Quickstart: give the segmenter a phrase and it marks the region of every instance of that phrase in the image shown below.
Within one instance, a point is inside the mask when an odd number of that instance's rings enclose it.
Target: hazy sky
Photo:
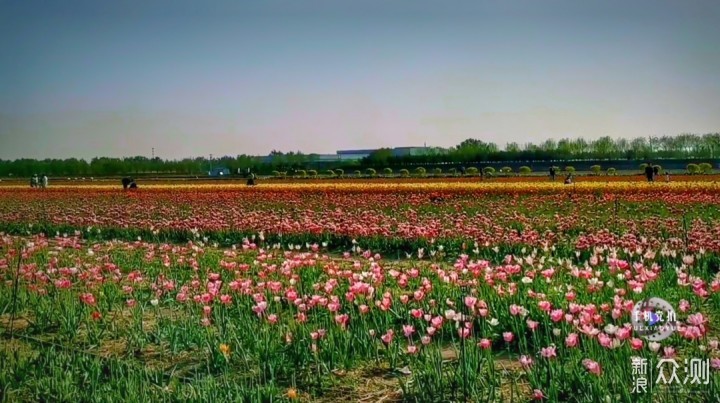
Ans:
[[[338,149],[418,145],[453,146],[469,136],[504,145],[507,141],[539,142],[551,137],[639,136],[720,131],[720,1],[603,0],[599,1],[428,1],[424,0],[232,1],[141,0],[75,1],[0,0],[0,158],[126,156],[152,154],[165,158],[206,155],[266,154],[273,149],[333,153]]]

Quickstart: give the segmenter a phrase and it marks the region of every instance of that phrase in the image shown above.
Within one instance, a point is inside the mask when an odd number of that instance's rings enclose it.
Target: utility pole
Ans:
[[[154,150],[154,146],[152,149],[152,158],[154,161],[155,155]]]
[[[209,154],[210,158],[210,172],[212,172],[212,165],[213,155],[211,154]]]

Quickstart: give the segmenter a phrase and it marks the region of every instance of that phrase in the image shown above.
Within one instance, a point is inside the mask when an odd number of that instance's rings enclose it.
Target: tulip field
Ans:
[[[410,402],[612,402],[719,401],[720,393],[720,186],[714,180],[664,183],[587,181],[571,185],[546,182],[377,182],[262,183],[254,188],[236,184],[148,185],[129,192],[110,185],[62,185],[42,190],[16,186],[0,186],[0,401],[103,402],[197,401]],[[668,302],[677,314],[676,330],[657,342],[634,329],[632,317],[636,304],[654,296]],[[657,378],[671,373],[677,363],[676,381]]]

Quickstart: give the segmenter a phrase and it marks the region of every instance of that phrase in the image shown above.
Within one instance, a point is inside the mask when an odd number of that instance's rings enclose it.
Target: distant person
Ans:
[[[39,179],[37,174],[35,174],[31,177],[30,184],[31,188],[37,188],[39,185]]]
[[[122,178],[121,182],[123,186],[123,189],[127,189],[132,182],[134,182],[133,178],[125,177],[123,178]]]
[[[665,171],[665,179],[666,183],[669,183],[670,181],[670,175],[668,171]]]
[[[653,170],[654,178],[657,178],[659,175],[659,165],[658,167],[657,165],[653,167]]]
[[[572,173],[568,173],[564,181],[564,184],[568,185],[573,183],[573,178]]]
[[[129,189],[134,190],[136,190],[137,189],[137,185],[135,181],[133,179],[132,182],[129,183]]]
[[[654,170],[652,164],[648,163],[645,169],[645,175],[646,177],[648,182],[653,182],[654,180]]]
[[[253,186],[255,185],[255,181],[256,177],[254,173],[250,173],[248,177],[247,184],[247,186]]]
[[[554,166],[549,168],[551,169],[549,170],[551,181],[555,181],[556,179],[556,170]]]
[[[41,180],[41,187],[44,189],[48,187],[48,178],[47,176],[43,174]]]

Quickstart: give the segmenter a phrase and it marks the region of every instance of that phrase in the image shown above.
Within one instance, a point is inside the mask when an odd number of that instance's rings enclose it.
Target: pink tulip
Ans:
[[[475,306],[477,302],[477,298],[472,296],[467,296],[464,298],[464,302],[467,307],[472,310]]]
[[[548,346],[541,349],[541,356],[545,358],[550,359],[557,357],[556,351],[556,347],[552,346]]]
[[[696,326],[700,326],[707,322],[707,321],[706,317],[705,319],[702,313],[697,313],[688,316],[687,322],[692,325]]]
[[[568,348],[572,348],[577,347],[577,346],[579,342],[579,335],[576,333],[572,333],[567,336],[565,340],[565,344]]]
[[[348,314],[341,314],[335,316],[335,322],[341,326],[344,329],[348,326],[349,318]]]
[[[548,312],[551,310],[552,306],[552,305],[549,301],[545,300],[538,302],[538,307],[542,310]]]
[[[601,367],[599,363],[590,359],[584,359],[582,362],[583,366],[591,373],[599,376],[601,373]]]
[[[560,309],[554,309],[550,314],[550,319],[554,322],[559,322],[564,319],[564,314],[562,310]]]
[[[629,338],[632,332],[630,328],[626,327],[621,327],[623,328],[619,328],[616,332],[615,335],[618,340],[625,340]]]
[[[89,293],[84,293],[80,295],[80,300],[85,304],[90,306],[94,306],[96,304],[96,300],[93,294]]]
[[[381,340],[386,344],[390,344],[391,343],[393,339],[394,333],[391,328],[390,330],[389,328],[385,334],[381,336]]]
[[[612,346],[612,338],[606,334],[604,333],[600,333],[597,335],[598,341],[602,347],[609,348]]]
[[[533,361],[531,357],[524,355],[522,355],[519,360],[520,363],[523,368],[527,370],[531,368],[533,363]]]

